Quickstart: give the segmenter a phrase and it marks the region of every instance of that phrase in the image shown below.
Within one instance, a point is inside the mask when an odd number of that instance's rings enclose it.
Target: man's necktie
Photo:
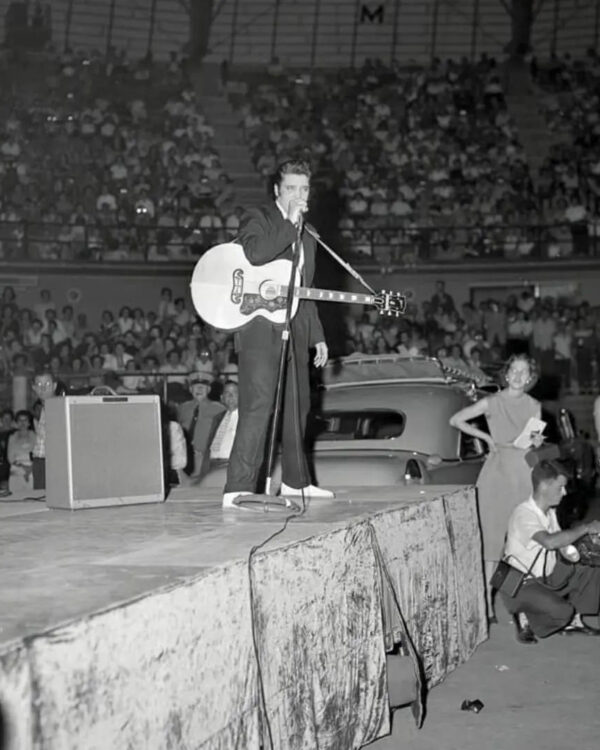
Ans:
[[[188,430],[188,436],[189,440],[193,445],[195,429],[198,421],[199,415],[199,405],[195,408]]]

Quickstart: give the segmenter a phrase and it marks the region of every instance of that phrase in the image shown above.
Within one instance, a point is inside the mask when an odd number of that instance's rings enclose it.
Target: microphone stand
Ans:
[[[275,399],[275,405],[270,433],[267,460],[267,473],[265,491],[266,496],[272,494],[273,477],[272,476],[275,457],[278,427],[281,416],[283,396],[283,386],[289,348],[290,328],[292,313],[292,307],[295,294],[295,283],[301,245],[301,235],[304,230],[314,238],[334,259],[339,265],[372,294],[376,295],[375,291],[356,270],[323,241],[317,232],[304,224],[301,215],[295,239],[291,273],[287,292],[285,320],[281,335],[281,348]],[[291,504],[297,508],[296,504]]]
[[[341,258],[335,251],[324,242],[316,231],[307,226],[305,228],[307,233],[311,235],[334,259],[345,270],[356,280],[373,295],[377,293],[352,266]]]
[[[267,473],[265,489],[265,495],[275,494],[272,490],[273,472],[277,439],[277,434],[282,411],[283,391],[288,354],[289,350],[290,330],[295,289],[296,274],[301,250],[301,236],[304,229],[302,215],[298,223],[296,239],[294,245],[290,278],[287,291],[285,320],[281,335],[281,346],[274,409],[270,433],[267,460]],[[290,503],[291,507],[300,508],[294,503]]]

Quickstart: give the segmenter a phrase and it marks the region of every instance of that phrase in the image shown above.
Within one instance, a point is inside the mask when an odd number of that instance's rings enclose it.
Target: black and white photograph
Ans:
[[[600,0],[0,0],[0,750],[595,750],[599,747],[600,561]]]

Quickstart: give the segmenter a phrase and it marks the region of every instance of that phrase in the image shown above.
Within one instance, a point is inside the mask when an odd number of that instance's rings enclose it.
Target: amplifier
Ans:
[[[72,396],[51,398],[45,402],[46,420],[46,504],[52,508],[72,509],[161,502],[165,500],[160,404],[159,397],[152,395],[112,396]]]

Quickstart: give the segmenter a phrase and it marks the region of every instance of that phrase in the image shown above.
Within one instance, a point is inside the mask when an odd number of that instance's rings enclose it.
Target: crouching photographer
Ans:
[[[598,616],[600,609],[600,567],[585,563],[577,547],[583,542],[595,544],[600,540],[600,521],[591,521],[567,530],[560,530],[555,510],[566,491],[567,478],[561,467],[551,461],[541,461],[532,471],[533,494],[530,498],[516,507],[509,520],[504,556],[493,577],[492,584],[500,593],[507,609],[513,616],[517,632],[517,640],[522,643],[536,643],[538,637],[543,638],[560,631],[566,634],[600,635],[600,630],[587,624],[582,618]]]

